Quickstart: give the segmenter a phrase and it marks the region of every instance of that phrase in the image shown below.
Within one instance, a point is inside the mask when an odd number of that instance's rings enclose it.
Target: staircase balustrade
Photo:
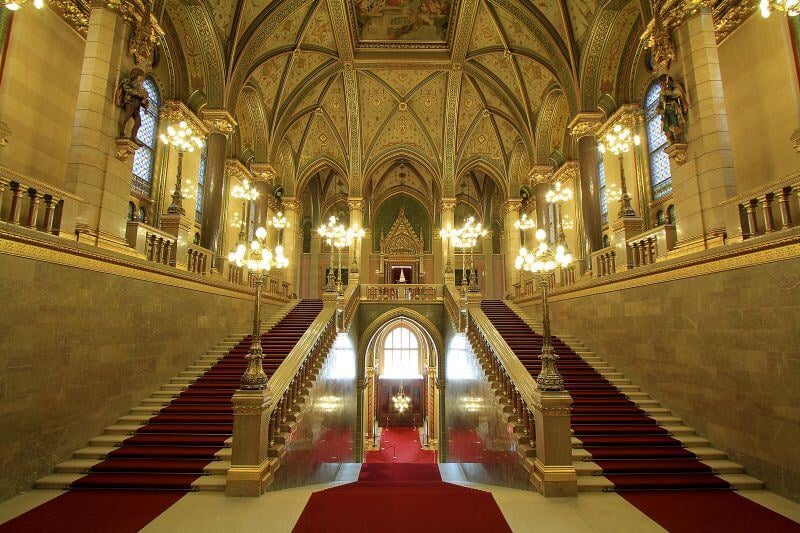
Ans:
[[[0,220],[16,225],[20,225],[47,233],[60,235],[65,202],[69,201],[74,206],[81,201],[79,197],[3,166],[0,166]],[[10,203],[8,209],[4,209],[4,201],[6,196],[10,196]]]
[[[174,265],[174,256],[177,244],[177,238],[173,235],[139,221],[131,221],[127,222],[126,239],[128,243],[136,252],[147,260],[166,265]]]
[[[570,416],[571,397],[567,391],[543,391],[486,316],[481,309],[469,307],[467,336],[475,352],[480,359],[488,379],[492,381],[514,431],[518,454],[531,476],[530,480],[535,487],[546,496],[573,496],[577,494],[577,476],[572,463]]]
[[[464,331],[465,327],[465,321],[464,314],[466,310],[463,298],[458,289],[453,285],[448,283],[443,286],[443,298],[445,306],[453,328],[458,332]]]
[[[595,275],[598,277],[603,277],[616,273],[616,253],[613,246],[609,246],[591,254],[591,260],[595,267]]]
[[[794,227],[793,216],[800,216],[800,174],[795,174],[788,177],[752,190],[725,201],[722,205],[735,212],[728,219],[735,219],[739,224],[740,230],[739,235],[734,235],[732,230],[729,235],[733,240],[747,239],[784,229]],[[778,217],[781,221],[778,228]]]
[[[636,236],[628,240],[627,244],[631,250],[634,268],[654,263],[662,259],[666,258],[668,252],[674,249],[677,238],[676,226],[672,224],[665,224],[651,229]]]
[[[350,324],[360,302],[361,286],[356,283],[352,283],[344,294],[343,301],[339,302],[341,319],[339,327],[341,331],[345,331],[349,329]]]
[[[211,250],[194,244],[189,244],[187,247],[187,271],[204,275],[209,272],[209,264],[211,260]]]
[[[426,302],[442,300],[442,285],[432,284],[405,284],[401,285],[393,284],[365,284],[362,293],[362,300],[367,301],[422,301]]]

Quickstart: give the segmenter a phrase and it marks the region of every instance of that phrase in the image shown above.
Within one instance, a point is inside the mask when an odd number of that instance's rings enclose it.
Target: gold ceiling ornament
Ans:
[[[600,112],[578,112],[567,126],[572,136],[578,138],[594,135],[605,119],[604,113]]]
[[[165,33],[159,26],[156,19],[152,16],[150,5],[148,4],[145,12],[139,22],[137,22],[129,40],[128,53],[133,59],[135,66],[146,72],[152,70],[157,38]]]
[[[667,73],[672,63],[677,58],[675,48],[669,32],[665,29],[660,11],[655,5],[654,0],[652,3],[653,18],[647,32],[646,45],[650,52],[654,71],[658,73]]]
[[[48,0],[47,5],[54,11],[70,26],[83,37],[86,38],[88,31],[88,23],[91,4],[88,0]]]

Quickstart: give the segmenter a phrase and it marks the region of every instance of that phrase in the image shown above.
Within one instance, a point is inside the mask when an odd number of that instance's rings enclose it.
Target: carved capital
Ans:
[[[456,202],[456,198],[442,198],[440,202],[440,210],[443,212],[451,212],[455,210]]]
[[[553,180],[559,182],[564,183],[572,180],[579,181],[580,171],[579,162],[572,160],[566,162],[557,169],[553,175]]]
[[[605,118],[604,114],[600,112],[581,112],[576,114],[576,115],[568,125],[571,135],[577,138],[594,135],[597,131]]]
[[[139,148],[139,144],[133,140],[128,138],[120,138],[115,140],[116,146],[116,150],[115,154],[116,158],[121,161],[125,161]]]
[[[231,178],[236,179],[242,183],[246,178],[249,181],[255,181],[253,175],[247,167],[243,163],[236,159],[228,158],[225,162],[225,168]]]
[[[597,137],[602,137],[612,129],[617,124],[631,129],[635,133],[637,129],[644,123],[644,112],[637,104],[626,104],[618,108],[603,124],[597,132]]]
[[[549,183],[551,178],[553,174],[553,170],[551,166],[547,165],[534,165],[529,172],[529,179],[531,180],[531,184],[534,185],[541,183]]]
[[[518,198],[509,198],[503,203],[502,208],[502,212],[504,216],[510,213],[519,213],[520,208],[522,205],[522,200]]]
[[[233,132],[237,125],[236,121],[230,113],[224,109],[203,109],[201,112],[202,121],[211,133],[229,134]]]
[[[283,197],[281,201],[284,211],[284,213],[293,212],[299,213],[302,207],[300,201],[295,197]]]
[[[681,143],[674,143],[665,148],[665,151],[671,160],[673,160],[678,166],[682,165],[686,162],[687,158],[687,144]]]
[[[203,123],[183,102],[176,100],[165,100],[161,108],[160,119],[167,122],[176,123],[184,120],[190,126],[195,134],[204,137],[208,136],[209,131]]]
[[[271,164],[267,163],[252,163],[250,166],[250,170],[256,180],[265,182],[272,183],[277,174],[274,168]]]
[[[347,200],[348,207],[350,211],[356,211],[363,212],[365,207],[365,203],[363,199],[364,198],[352,197]]]

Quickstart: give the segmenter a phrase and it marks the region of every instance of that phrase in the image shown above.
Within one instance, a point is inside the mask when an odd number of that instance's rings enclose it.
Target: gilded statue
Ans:
[[[680,144],[685,143],[685,131],[688,108],[684,92],[681,86],[669,76],[665,76],[661,81],[661,91],[657,111],[661,117],[663,131],[670,144]]]
[[[115,97],[115,102],[122,110],[119,122],[119,138],[126,138],[125,131],[129,121],[133,119],[133,126],[129,138],[136,141],[138,131],[141,125],[141,108],[147,109],[149,104],[148,95],[143,85],[144,77],[144,73],[141,69],[132,68],[127,78],[123,79],[118,88]]]

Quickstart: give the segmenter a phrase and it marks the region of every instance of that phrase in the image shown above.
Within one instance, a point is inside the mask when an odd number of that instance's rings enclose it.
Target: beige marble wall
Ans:
[[[719,273],[576,298],[558,297],[552,306],[554,332],[564,331],[575,335],[652,396],[662,402],[717,447],[728,452],[732,459],[745,465],[749,473],[765,481],[768,488],[795,500],[800,500],[800,457],[793,451],[800,439],[800,298],[796,289],[800,284],[800,258]],[[527,306],[529,311],[539,316],[539,306]]]
[[[110,424],[229,334],[249,331],[253,304],[248,296],[234,297],[170,286],[170,277],[158,283],[0,254],[0,299],[4,305],[0,318],[0,482],[0,500],[29,489],[36,478],[51,472],[53,465],[65,459]],[[276,306],[268,305],[266,314],[275,313]]]

